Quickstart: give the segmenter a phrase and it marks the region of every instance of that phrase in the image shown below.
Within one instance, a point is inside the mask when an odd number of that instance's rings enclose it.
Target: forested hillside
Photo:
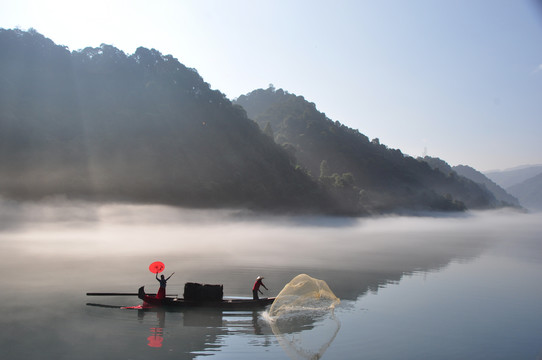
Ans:
[[[357,200],[370,210],[383,211],[400,208],[409,209],[430,209],[435,210],[460,209],[464,207],[482,209],[498,206],[498,202],[491,193],[481,186],[454,173],[446,174],[429,166],[425,161],[419,161],[409,156],[405,156],[400,150],[388,148],[376,139],[370,140],[358,131],[331,120],[317,110],[315,105],[298,96],[271,87],[265,90],[260,89],[239,97],[236,102],[247,110],[249,117],[257,122],[266,134],[284,147],[313,178],[330,185],[340,194],[345,194],[345,198],[357,195]]]
[[[276,89],[257,90],[232,102],[219,91],[211,89],[195,70],[186,67],[176,59],[153,49],[139,48],[131,56],[108,44],[71,52],[35,31],[0,30],[0,196],[31,200],[58,195],[96,200],[148,202],[201,207],[241,207],[258,209],[356,215],[404,210],[462,210],[466,208],[490,208],[499,204],[488,191],[467,179],[433,169],[426,163],[405,155],[328,118],[302,97]]]
[[[154,202],[191,206],[237,206],[276,209],[323,209],[329,206],[328,198],[318,185],[303,172],[293,167],[288,153],[263,134],[242,108],[234,105],[220,92],[211,90],[194,69],[187,68],[176,59],[152,49],[140,48],[130,56],[108,45],[71,52],[34,31],[0,30],[0,195],[18,198],[35,199],[58,194],[102,200]]]

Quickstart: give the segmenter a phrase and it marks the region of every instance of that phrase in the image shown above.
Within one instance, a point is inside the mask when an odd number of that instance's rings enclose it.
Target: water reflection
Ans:
[[[333,309],[328,311],[311,311],[294,313],[284,317],[284,316],[270,321],[271,328],[279,343],[292,360],[301,359],[305,360],[312,359],[320,359],[336,337],[341,327],[340,321],[335,317]]]
[[[104,334],[102,347],[108,345],[112,339],[107,335],[112,327],[122,329],[126,326],[133,326],[132,320],[137,320],[137,326],[131,331],[138,334],[133,349],[134,353],[145,352],[144,348],[157,351],[156,355],[160,358],[164,356],[164,350],[176,359],[193,359],[201,355],[210,355],[222,351],[226,344],[225,339],[234,336],[257,336],[258,342],[252,342],[252,346],[263,347],[271,347],[273,334],[269,324],[262,315],[264,311],[224,311],[216,309],[184,309],[171,312],[158,309],[139,309],[135,307],[127,308],[112,305],[89,303],[87,305],[94,310],[90,314],[95,320],[104,319],[109,319],[110,326]]]
[[[224,283],[225,296],[250,296],[254,276],[265,275],[269,291],[266,295],[276,295],[296,274],[305,273],[326,281],[343,303],[336,313],[344,314],[344,307],[389,284],[402,282],[403,276],[415,273],[437,272],[451,264],[477,259],[496,243],[511,239],[525,243],[533,242],[540,249],[540,217],[501,214],[475,215],[462,218],[396,218],[335,220],[331,217],[324,222],[299,218],[294,221],[232,218],[220,213],[188,212],[160,207],[96,206],[89,210],[58,206],[62,215],[36,205],[29,210],[18,207],[17,226],[4,227],[0,233],[0,299],[5,310],[0,319],[0,326],[11,330],[0,335],[0,346],[9,350],[9,358],[115,358],[192,359],[221,352],[222,358],[284,358],[285,354],[279,344],[297,344],[299,339],[327,339],[319,344],[302,345],[302,349],[311,348],[310,354],[333,353],[335,347],[326,345],[349,334],[344,330],[334,337],[340,327],[347,328],[348,320],[341,318],[342,324],[329,317],[300,318],[275,329],[257,312],[208,312],[196,311],[162,314],[83,306],[87,300],[83,294],[89,291],[135,292],[141,286],[157,287],[148,270],[148,264],[159,257],[177,275],[167,287],[174,293],[181,293],[185,282]],[[540,264],[539,251],[516,252],[516,256]],[[357,354],[359,343],[346,341],[342,343],[347,358]],[[111,299],[110,304],[135,305],[140,301],[124,298]],[[12,216],[8,209],[0,209],[0,214]],[[511,254],[511,249],[503,248],[502,253]],[[311,335],[321,330],[330,334]]]
[[[165,311],[160,310],[156,312],[157,321],[157,325],[150,328],[151,335],[147,339],[149,347],[162,347],[163,343],[163,334],[165,326],[165,318],[166,316]],[[138,318],[142,319],[144,315],[144,310],[138,310]]]
[[[148,346],[153,347],[162,347],[163,337],[163,328],[161,327],[151,327],[151,334],[152,335],[147,338],[148,342]]]
[[[140,337],[140,342],[148,348],[158,349],[163,348],[171,353],[175,353],[178,359],[191,359],[203,354],[211,354],[221,351],[225,344],[224,339],[231,336],[250,335],[256,335],[261,341],[252,343],[253,346],[271,347],[274,341],[278,342],[288,356],[292,359],[320,359],[340,331],[340,322],[335,316],[333,311],[305,311],[292,313],[271,321],[266,312],[262,311],[241,311],[237,312],[206,309],[188,309],[174,312],[152,309],[120,309],[105,305],[100,307],[113,311],[133,312],[138,321],[141,330],[145,329],[146,334]],[[86,304],[96,308],[98,304]],[[166,323],[166,318],[172,319]]]

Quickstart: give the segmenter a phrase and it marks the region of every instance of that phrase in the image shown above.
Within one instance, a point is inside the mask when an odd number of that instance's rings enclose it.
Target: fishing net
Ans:
[[[273,303],[269,311],[269,316],[274,317],[278,317],[293,312],[311,310],[323,310],[332,309],[341,302],[330,289],[325,281],[313,278],[305,274],[300,274],[291,280],[281,291]]]
[[[340,301],[329,288],[325,281],[313,278],[305,274],[297,276],[288,283],[279,294],[268,312],[268,319],[272,329],[279,343],[284,349],[291,359],[298,359],[302,360],[309,359],[320,359],[335,338],[340,328],[340,322],[334,316],[334,308]]]

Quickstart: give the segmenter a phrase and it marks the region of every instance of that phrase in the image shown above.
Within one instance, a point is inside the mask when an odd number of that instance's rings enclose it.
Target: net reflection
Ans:
[[[274,334],[279,343],[286,353],[292,360],[303,359],[320,359],[328,348],[332,343],[339,332],[341,325],[340,321],[335,317],[333,308],[329,310],[314,310],[300,311],[274,319],[270,319],[269,323]]]

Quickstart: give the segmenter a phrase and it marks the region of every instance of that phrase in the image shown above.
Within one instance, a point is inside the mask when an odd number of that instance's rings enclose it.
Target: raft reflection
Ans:
[[[250,345],[269,347],[272,343],[273,332],[262,315],[262,311],[224,311],[216,309],[190,309],[172,312],[167,312],[163,310],[136,310],[138,321],[144,326],[145,332],[139,339],[144,339],[145,347],[165,350],[176,355],[178,359],[192,359],[202,354],[213,354],[222,350],[225,337],[243,335],[258,335],[261,341]],[[124,311],[134,311],[128,309]]]
[[[321,357],[334,340],[340,329],[340,322],[335,316],[333,310],[323,311],[310,311],[298,312],[282,316],[278,319],[271,320],[267,312],[253,311],[234,312],[205,309],[193,309],[180,312],[168,313],[164,311],[137,310],[138,320],[145,325],[146,334],[140,338],[145,340],[146,348],[164,348],[168,351],[176,353],[179,359],[192,359],[199,354],[209,354],[221,351],[224,343],[223,338],[227,336],[234,336],[256,334],[262,341],[251,345],[269,347],[275,339],[291,359],[317,359]],[[157,316],[150,325],[146,320],[153,316]],[[175,319],[166,324],[166,316]]]

